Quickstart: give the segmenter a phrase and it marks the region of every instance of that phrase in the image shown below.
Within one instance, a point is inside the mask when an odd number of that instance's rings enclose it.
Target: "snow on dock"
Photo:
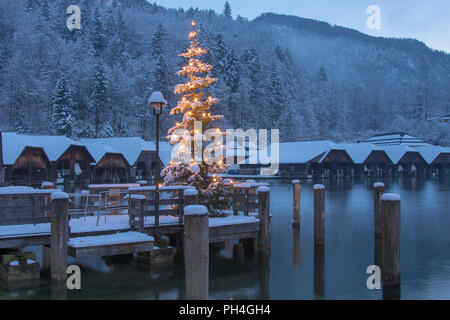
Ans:
[[[109,245],[118,244],[133,243],[150,241],[154,241],[153,237],[143,233],[129,231],[131,232],[125,232],[106,235],[94,236],[89,236],[73,238],[69,239],[68,246],[76,248],[88,247]]]
[[[91,216],[76,218],[72,218],[69,223],[72,234],[100,233],[110,232],[125,231],[130,230],[129,215],[112,215],[105,218],[98,219],[97,217]],[[0,226],[0,238],[7,238],[19,236],[24,237],[32,237],[38,235],[43,235],[50,234],[50,223],[17,225]],[[235,216],[229,216],[224,218],[209,218],[210,227],[254,223],[259,221],[256,217]],[[160,227],[169,226],[179,226],[178,217],[172,216],[160,216],[159,221]],[[146,228],[154,226],[154,216],[145,217],[144,226]]]

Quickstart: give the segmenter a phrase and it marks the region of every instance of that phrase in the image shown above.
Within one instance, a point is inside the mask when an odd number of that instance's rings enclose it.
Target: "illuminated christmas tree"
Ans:
[[[217,81],[209,74],[214,67],[198,59],[207,53],[207,50],[202,48],[197,41],[197,37],[200,31],[196,31],[195,22],[192,22],[193,31],[189,33],[190,46],[181,56],[189,60],[187,65],[177,72],[177,75],[188,78],[187,82],[176,86],[173,93],[181,95],[181,99],[171,111],[171,115],[182,114],[182,120],[169,130],[170,144],[174,145],[176,155],[167,167],[162,171],[163,185],[188,185],[195,186],[198,192],[200,203],[206,205],[211,213],[218,213],[228,205],[228,195],[220,176],[226,168],[223,159],[223,138],[224,134],[221,129],[212,125],[214,121],[223,119],[223,115],[211,115],[211,106],[217,103],[218,99],[206,94],[206,89]]]

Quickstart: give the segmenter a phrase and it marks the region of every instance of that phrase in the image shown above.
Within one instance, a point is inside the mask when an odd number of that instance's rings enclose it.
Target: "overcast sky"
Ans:
[[[325,21],[338,25],[352,28],[371,35],[377,36],[414,38],[422,41],[432,48],[445,51],[450,53],[450,0],[229,0],[234,18],[238,15],[252,19],[264,12],[271,12],[292,15]],[[182,7],[186,9],[192,6],[201,9],[211,9],[222,13],[225,0],[148,0],[169,8],[177,8]],[[366,22],[369,17],[365,10],[371,5],[377,5],[381,11],[381,30],[368,29]]]

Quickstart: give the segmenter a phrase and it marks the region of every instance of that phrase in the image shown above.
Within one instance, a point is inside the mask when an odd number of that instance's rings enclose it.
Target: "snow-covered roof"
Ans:
[[[382,149],[383,149],[394,164],[397,164],[401,159],[407,152],[417,152],[416,150],[403,144],[399,144],[401,145],[383,146],[382,145]]]
[[[115,150],[114,153],[121,153],[125,158],[129,164],[134,165],[142,152],[147,151],[156,152],[156,147],[155,142],[151,141],[146,141],[139,137],[123,137],[119,138],[110,138],[88,139],[82,139],[80,142],[88,144],[93,144],[108,146],[110,151]],[[160,158],[164,165],[168,165],[171,160],[171,155],[172,147],[169,143],[165,142],[159,142],[160,152]]]
[[[442,153],[447,153],[449,152],[445,148],[438,146],[427,146],[423,147],[411,148],[415,151],[419,152],[420,154],[428,164],[430,164]]]
[[[324,140],[320,141],[292,142],[279,143],[279,164],[293,164],[306,163],[318,157],[327,154],[331,150],[337,149],[341,149],[338,145],[330,141]],[[268,148],[271,152],[265,153],[270,155],[273,151],[272,145],[268,144]],[[263,149],[262,152],[266,152]],[[253,159],[252,157],[249,159]]]
[[[365,161],[373,151],[384,151],[381,147],[370,143],[353,143],[349,144],[340,144],[339,146],[343,148],[351,158],[355,164],[363,164]]]
[[[121,153],[125,158],[129,164],[134,165],[140,155],[144,151],[155,151],[156,147],[154,142],[146,141],[139,137],[122,137],[120,138],[110,138],[88,139],[84,139],[80,140],[80,142],[93,145],[102,145],[106,146],[110,150],[115,150],[114,153]]]
[[[27,139],[33,143],[38,145],[42,147],[47,155],[50,161],[57,161],[60,157],[71,145],[82,146],[82,144],[64,136],[23,136]]]
[[[378,134],[371,137],[362,142],[367,142],[375,144],[382,146],[395,145],[403,144],[407,146],[413,147],[430,146],[430,144],[419,138],[413,136],[409,134],[402,132],[393,132],[395,133]]]
[[[159,148],[160,158],[160,159],[165,166],[169,165],[169,164],[172,159],[172,154],[173,146],[166,142],[160,142]]]
[[[64,136],[50,136],[28,135],[23,135],[13,132],[2,132],[3,159],[5,165],[13,165],[23,151],[25,147],[39,147],[43,149],[50,161],[55,161],[72,145],[82,146],[82,144]]]
[[[345,151],[345,150],[342,145],[333,143],[333,146],[332,146],[327,150],[325,154],[323,154],[321,158],[318,161],[318,163],[322,163],[331,151],[336,150],[340,150]]]
[[[79,141],[84,145],[85,145],[89,152],[91,154],[97,164],[102,158],[103,158],[106,153],[117,154],[121,154],[120,152],[113,148],[107,145],[93,141],[89,141],[94,139],[84,139]]]
[[[26,147],[41,147],[37,142],[33,140],[28,138],[29,136],[20,135],[14,132],[2,132],[2,145],[3,161],[4,165],[13,165]]]

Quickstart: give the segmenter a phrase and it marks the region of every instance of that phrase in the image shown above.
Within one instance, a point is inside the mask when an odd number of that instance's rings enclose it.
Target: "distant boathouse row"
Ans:
[[[117,183],[132,182],[139,180],[151,180],[155,170],[157,158],[154,143],[145,141],[138,137],[124,138],[85,139],[78,141],[62,136],[41,136],[23,135],[12,132],[1,132],[0,137],[0,184],[35,185],[40,185],[42,181],[51,181],[60,183],[67,182],[74,182],[83,184],[94,183],[113,182]],[[159,161],[163,163],[170,161],[170,151],[167,144],[162,143]]]
[[[328,141],[285,142],[279,144],[279,175],[285,178],[298,178],[347,177],[386,176],[435,176],[450,175],[450,147],[434,146],[422,140],[403,132],[397,132],[374,136],[364,141],[355,143],[336,143]],[[269,165],[253,164],[246,159],[239,164],[239,174],[258,174]],[[262,150],[262,154],[271,154],[272,150]]]
[[[62,136],[43,136],[23,135],[12,132],[0,132],[0,184],[14,184],[39,185],[42,181],[87,183],[122,183],[146,180],[151,183],[158,160],[162,168],[170,162],[172,148],[166,143],[161,143],[159,160],[156,156],[155,143],[146,141],[138,137],[118,138],[83,139],[78,141]],[[448,175],[450,171],[450,148],[446,147],[434,146],[404,133],[394,133],[383,135],[378,135],[359,143],[338,144],[330,141],[287,142],[279,144],[279,175],[286,178],[300,178],[385,176],[415,176]],[[245,175],[260,175],[265,165],[249,163],[248,145],[246,145],[246,159],[237,165],[231,167],[230,172]]]

